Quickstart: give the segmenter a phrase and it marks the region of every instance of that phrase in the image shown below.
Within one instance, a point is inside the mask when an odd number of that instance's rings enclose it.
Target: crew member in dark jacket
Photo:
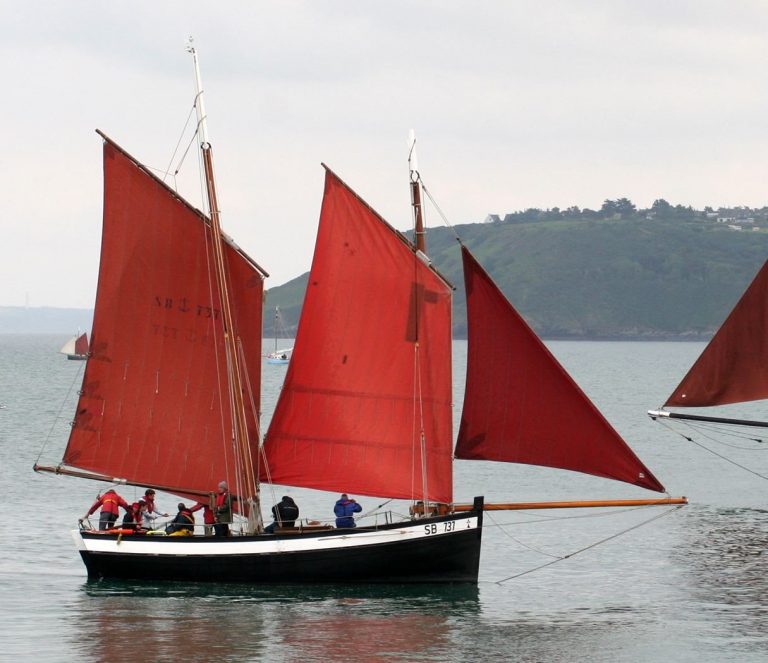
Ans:
[[[182,533],[193,534],[195,521],[193,515],[184,503],[178,503],[178,513],[166,528],[166,532],[170,535],[177,533]]]
[[[336,528],[352,528],[356,526],[353,516],[354,513],[362,512],[362,508],[354,499],[350,499],[347,494],[342,494],[340,499],[336,503],[334,507],[334,512],[336,516]]]
[[[294,500],[289,496],[283,496],[280,502],[272,507],[272,513],[274,522],[265,528],[265,533],[273,533],[276,527],[295,527],[295,522],[299,516],[299,509]]]

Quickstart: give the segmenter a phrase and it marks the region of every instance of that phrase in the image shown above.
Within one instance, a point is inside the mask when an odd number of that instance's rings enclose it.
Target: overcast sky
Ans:
[[[101,140],[93,131],[99,127],[147,166],[164,169],[170,161],[194,100],[193,65],[184,47],[187,35],[194,35],[200,57],[224,229],[271,274],[267,287],[279,285],[309,269],[321,199],[324,161],[398,229],[411,227],[406,144],[409,129],[416,129],[422,177],[451,223],[458,224],[529,207],[600,207],[604,199],[626,197],[643,208],[661,196],[675,205],[768,205],[768,2],[761,1],[587,0],[412,1],[148,2],[44,2],[0,0],[3,143],[0,158],[4,204],[0,213],[0,306],[93,307],[101,227]],[[188,158],[179,191],[201,207],[195,158]],[[428,210],[429,225],[443,223]]]

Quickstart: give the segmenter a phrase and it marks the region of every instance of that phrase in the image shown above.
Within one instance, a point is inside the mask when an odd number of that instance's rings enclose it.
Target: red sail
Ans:
[[[444,280],[415,254],[411,245],[331,172],[327,170],[317,243],[293,354],[265,445],[270,482],[332,491],[410,499],[423,498],[419,431],[423,421],[426,445],[428,499],[447,502],[452,499],[451,316],[451,290]]]
[[[768,262],[766,262],[723,324],[681,382],[668,399],[664,406],[709,406],[758,400],[768,398],[768,320]]]
[[[456,451],[456,458],[512,462],[566,469],[623,481],[657,491],[664,491],[663,487],[634,454],[507,300],[498,288],[466,249],[462,247],[467,298],[468,348],[466,391]]]
[[[88,351],[88,342],[87,335],[84,333],[77,337],[75,344],[75,354],[80,355],[86,355]]]
[[[218,294],[212,293],[211,230],[203,216],[111,142],[104,143],[105,194],[101,260],[90,351],[75,419],[63,460],[64,464],[137,483],[163,486],[175,492],[214,490],[219,480],[232,477],[231,422]],[[245,364],[255,404],[259,402],[263,277],[257,266],[228,241],[225,250],[235,326],[244,343]],[[258,438],[254,433],[254,458]],[[256,420],[250,417],[255,434]]]

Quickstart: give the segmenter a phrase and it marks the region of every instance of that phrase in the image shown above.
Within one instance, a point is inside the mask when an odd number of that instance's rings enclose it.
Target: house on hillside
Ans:
[[[493,223],[500,222],[501,220],[500,215],[496,214],[488,214],[485,218],[482,223]]]

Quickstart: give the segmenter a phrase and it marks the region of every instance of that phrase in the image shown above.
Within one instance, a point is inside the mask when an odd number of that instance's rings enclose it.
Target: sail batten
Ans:
[[[667,400],[664,406],[685,407],[696,407],[722,405],[768,399],[768,376],[765,371],[768,366],[768,261],[766,261],[727,318],[680,383]]]
[[[508,301],[467,249],[461,246],[467,296],[468,340],[467,374],[464,403],[455,456],[460,459],[500,461],[544,466],[580,472],[622,481],[660,492],[664,489],[592,403]]]
[[[209,277],[211,228],[207,219],[117,146],[104,139],[104,212],[101,259],[89,359],[70,437],[63,459],[63,464],[98,475],[119,476],[137,485],[158,485],[181,494],[204,494],[233,473],[227,462],[232,437],[230,401],[224,379],[223,346],[220,298]],[[248,375],[256,404],[260,396],[260,357],[263,271],[233,244],[226,241],[224,255],[237,332],[249,345],[244,373]],[[255,434],[258,416],[251,411],[249,425]]]
[[[422,499],[423,470],[420,452],[420,426],[424,426],[427,487],[429,500],[449,502],[452,496],[451,371],[451,289],[441,276],[416,256],[411,245],[327,168],[316,248],[292,357],[265,443],[271,482],[333,491],[407,499]],[[421,396],[420,407],[416,406],[419,379]]]

